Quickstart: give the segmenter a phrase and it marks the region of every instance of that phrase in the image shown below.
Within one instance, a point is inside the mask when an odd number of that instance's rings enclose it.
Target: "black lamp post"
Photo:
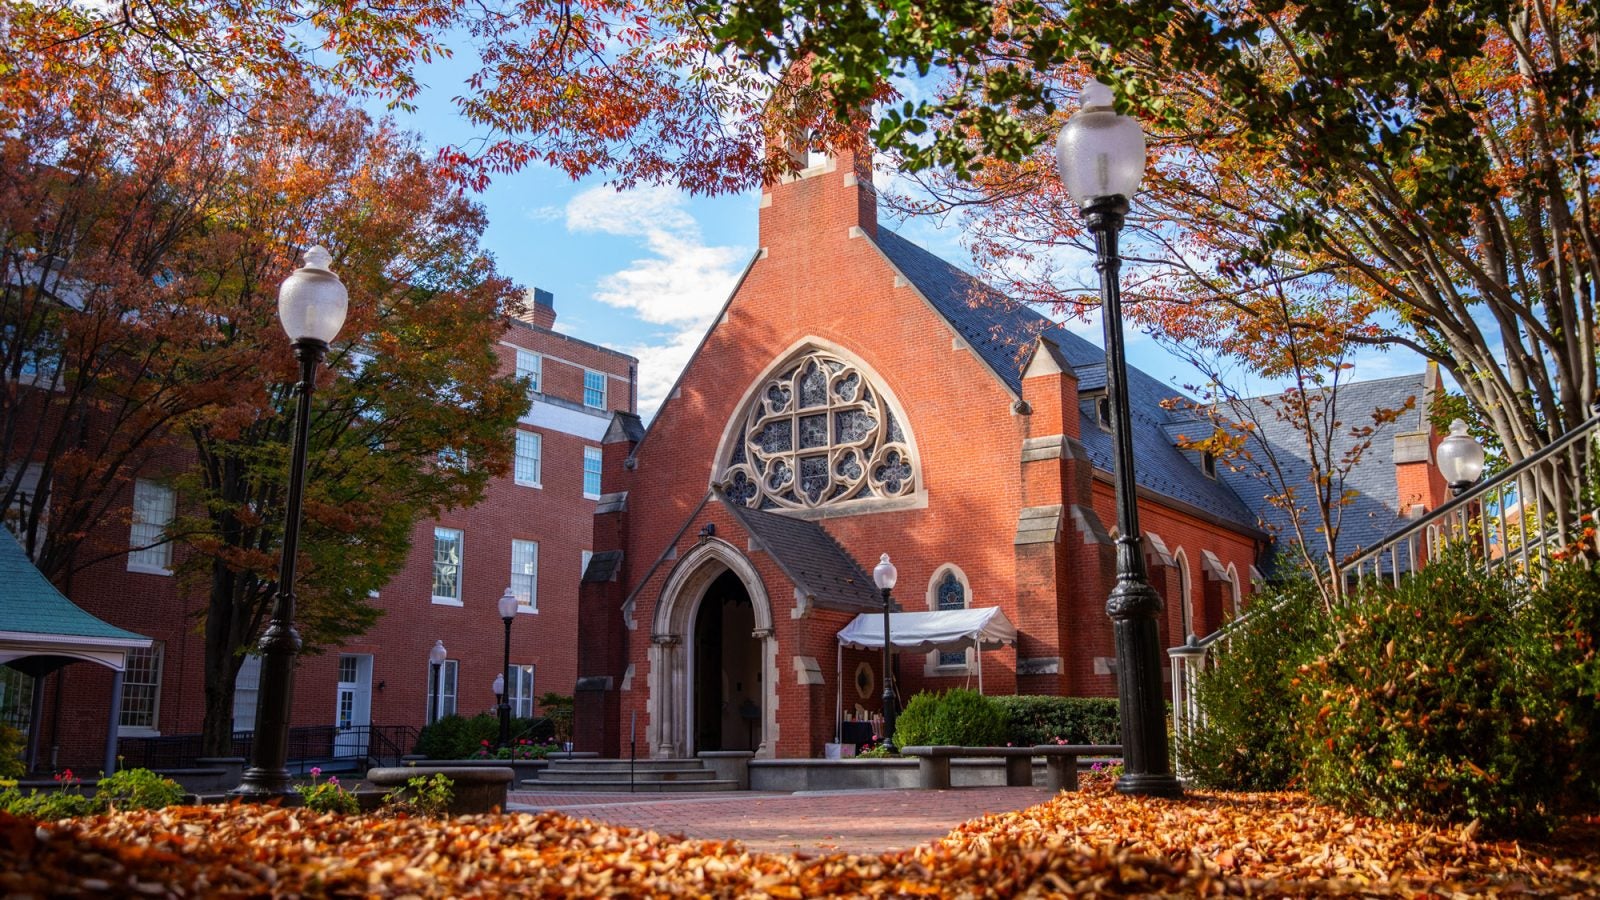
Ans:
[[[502,683],[503,689],[498,706],[500,728],[499,735],[499,743],[501,747],[509,746],[511,739],[511,709],[509,701],[509,688],[513,684],[510,659],[511,626],[518,609],[518,598],[509,586],[498,602],[498,611],[504,623],[504,649]]]
[[[303,643],[293,623],[295,608],[295,573],[311,412],[317,366],[344,323],[348,305],[348,292],[338,277],[327,268],[332,258],[324,248],[315,245],[305,253],[305,264],[284,280],[279,291],[279,316],[300,366],[295,429],[290,468],[283,547],[272,617],[257,646],[262,660],[261,682],[252,747],[252,764],[232,793],[246,799],[259,800],[290,794],[292,787],[286,762],[294,664]]]
[[[897,569],[890,561],[888,553],[884,553],[873,573],[874,580],[883,597],[884,635],[882,664],[883,672],[883,690],[882,701],[884,724],[883,744],[893,753],[895,746],[893,742],[897,709],[892,663],[891,616],[892,605],[891,592],[897,580]]]
[[[1458,496],[1470,488],[1481,476],[1485,462],[1485,454],[1482,445],[1468,434],[1466,422],[1459,418],[1452,421],[1448,436],[1441,440],[1435,451],[1436,463],[1454,496]]]
[[[1145,157],[1144,137],[1135,119],[1114,113],[1110,88],[1092,79],[1084,89],[1081,108],[1064,126],[1057,140],[1057,157],[1063,184],[1085,214],[1088,228],[1095,238],[1102,299],[1118,520],[1117,579],[1106,606],[1113,623],[1125,772],[1115,785],[1121,793],[1160,796],[1181,796],[1182,786],[1170,769],[1161,678],[1161,658],[1157,620],[1164,603],[1148,581],[1142,553],[1136,502],[1136,486],[1120,300],[1118,236],[1132,195],[1142,179]]]
[[[429,652],[429,660],[432,670],[434,688],[433,697],[433,702],[430,707],[430,724],[437,722],[441,717],[442,691],[442,667],[448,656],[448,652],[443,643],[439,638]]]

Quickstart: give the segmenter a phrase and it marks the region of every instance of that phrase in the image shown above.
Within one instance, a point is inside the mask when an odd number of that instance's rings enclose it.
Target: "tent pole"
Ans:
[[[974,659],[978,669],[978,685],[980,695],[984,695],[983,678],[982,649],[981,642],[975,634],[974,636]]]
[[[842,643],[836,643],[836,722],[835,743],[842,743]]]

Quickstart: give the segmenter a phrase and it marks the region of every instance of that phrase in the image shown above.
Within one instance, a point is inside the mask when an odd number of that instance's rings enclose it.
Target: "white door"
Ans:
[[[340,657],[339,680],[337,687],[336,711],[338,732],[335,739],[334,752],[335,757],[357,757],[367,755],[370,717],[372,658],[371,654],[347,654]]]

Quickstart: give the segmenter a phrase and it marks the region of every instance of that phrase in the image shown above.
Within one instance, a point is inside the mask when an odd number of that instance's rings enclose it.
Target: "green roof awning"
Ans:
[[[150,647],[151,639],[107,623],[76,605],[65,596],[37,569],[8,529],[0,527],[0,663],[31,655],[57,655],[89,659],[121,669],[121,656],[126,650]]]

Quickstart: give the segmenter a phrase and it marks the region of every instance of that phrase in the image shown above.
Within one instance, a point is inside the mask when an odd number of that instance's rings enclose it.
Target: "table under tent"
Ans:
[[[979,653],[1017,642],[1017,629],[998,607],[916,612],[890,613],[891,652],[911,651],[920,652],[938,651],[953,652],[975,648]],[[836,741],[843,728],[843,650],[848,647],[854,649],[882,649],[884,645],[884,617],[882,613],[862,613],[838,633],[838,646],[836,654]],[[977,666],[979,693],[983,693],[982,664]]]

